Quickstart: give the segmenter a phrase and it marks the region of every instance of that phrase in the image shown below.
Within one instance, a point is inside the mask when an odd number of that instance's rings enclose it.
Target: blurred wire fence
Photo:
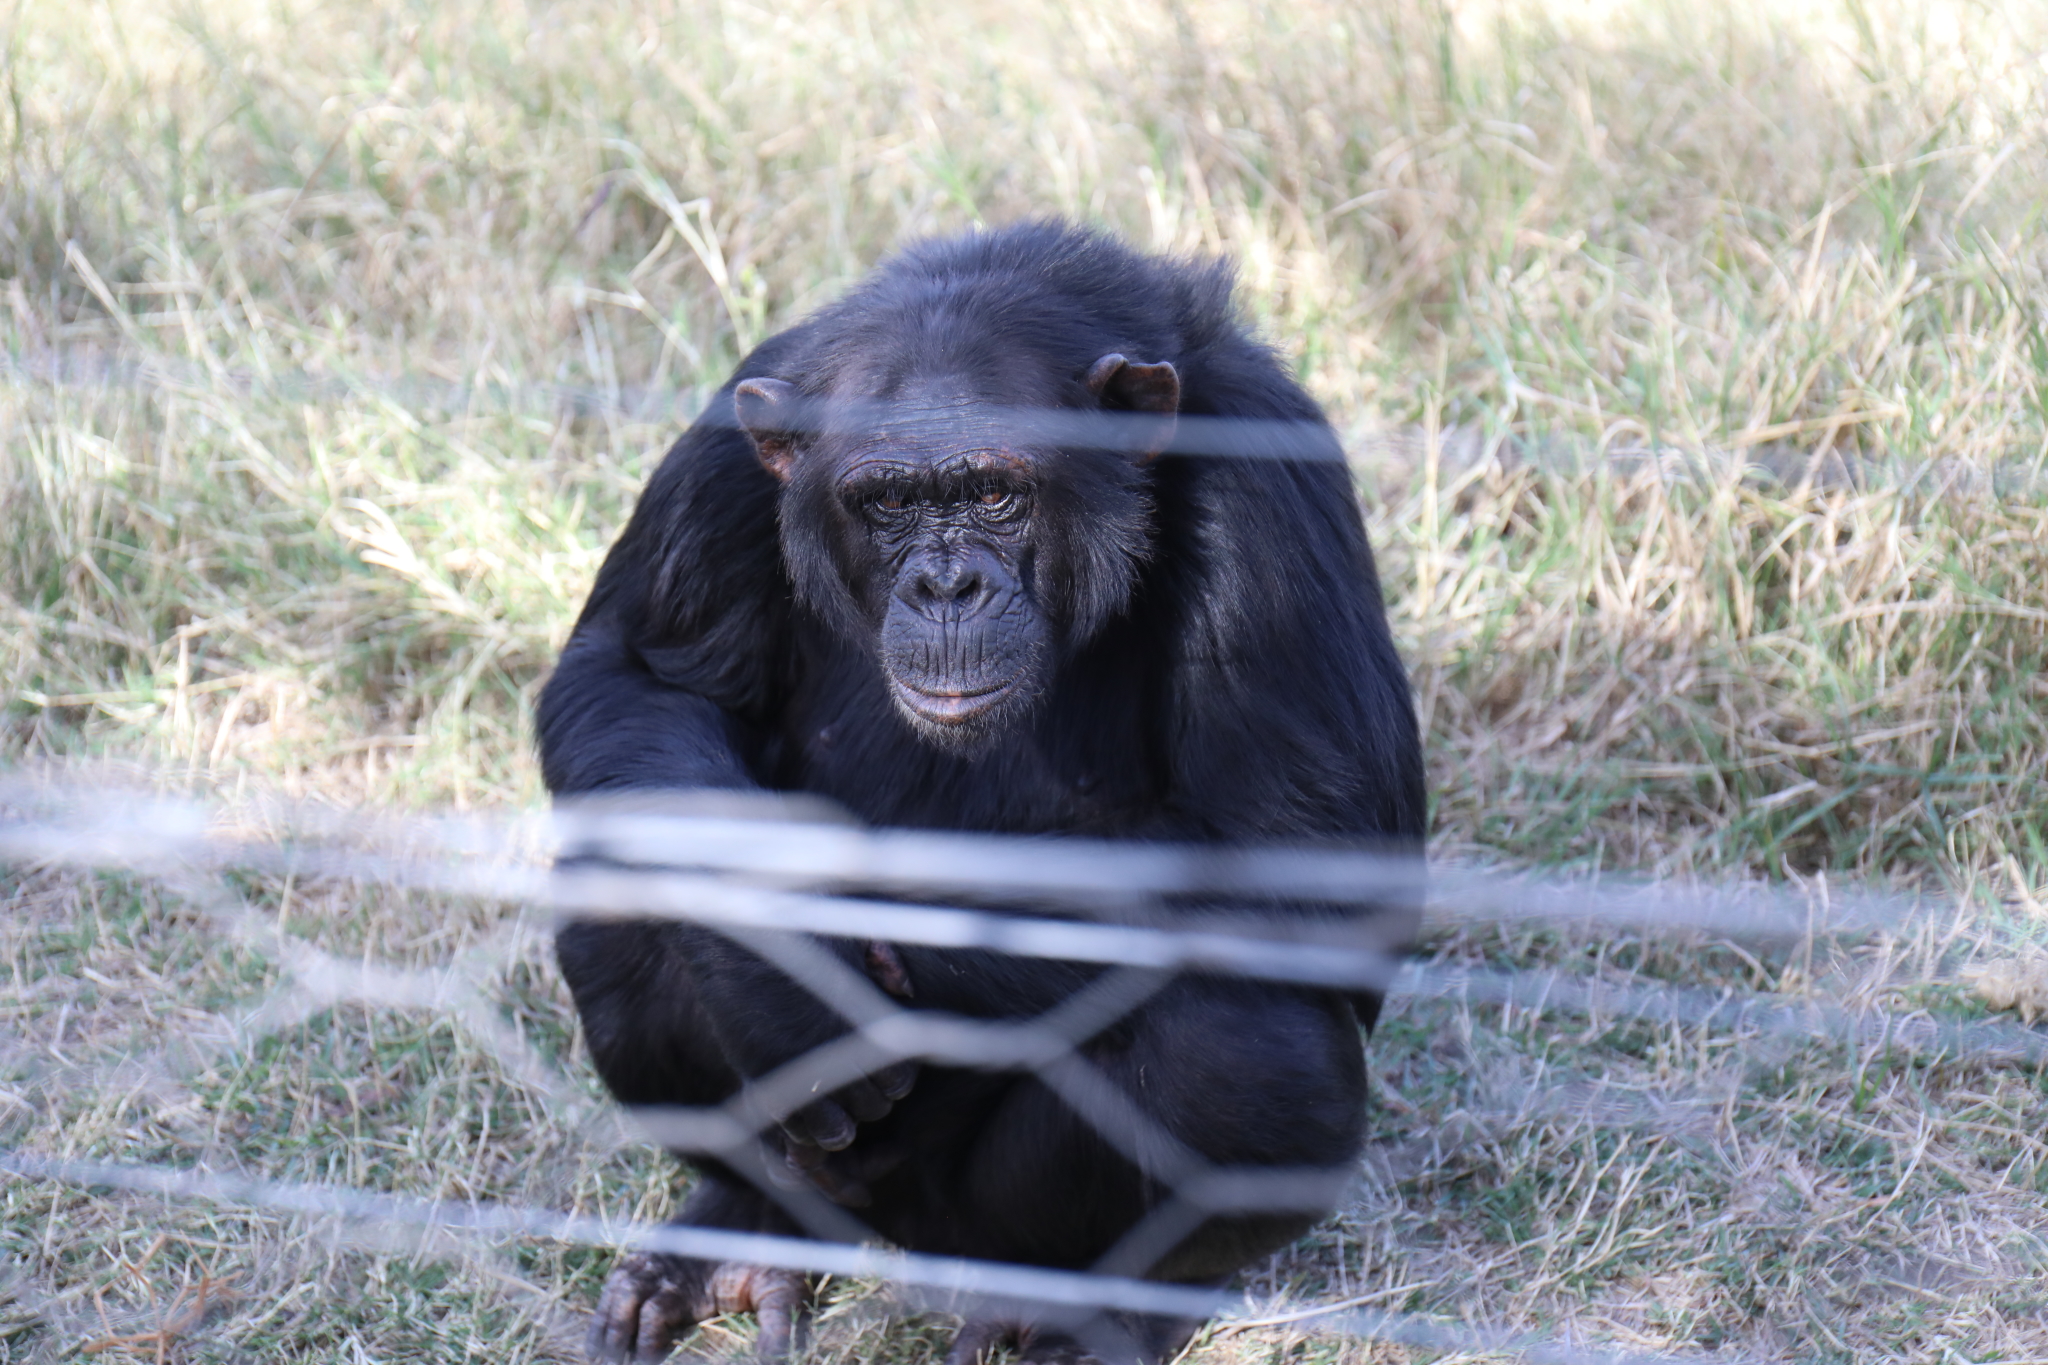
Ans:
[[[1249,24],[1175,3],[1156,15],[1084,6],[1043,30],[932,6],[769,21],[717,7],[718,33],[637,11],[312,10],[241,24],[194,7],[60,7],[92,41],[21,28],[1,393],[17,467],[5,609],[26,754],[176,736],[183,783],[360,760],[336,800],[439,799],[522,744],[525,697],[648,459],[699,406],[736,347],[878,243],[942,220],[1063,208],[1253,262],[1274,326],[1335,399],[1353,467],[1427,470],[1400,536],[1425,583],[1403,650],[1433,690],[1450,841],[1646,866],[1851,867],[1963,884],[1965,900],[1852,892],[1830,871],[1771,886],[1404,864],[1357,851],[1133,848],[859,830],[803,809],[569,810],[552,819],[345,815],[313,805],[162,800],[135,786],[0,780],[0,1363],[94,1355],[131,1325],[134,1358],[176,1358],[163,1324],[206,1316],[105,1317],[167,1235],[230,1239],[238,1274],[279,1247],[257,1224],[104,1216],[116,1204],[263,1209],[386,1255],[548,1243],[651,1247],[894,1282],[910,1305],[1153,1309],[1417,1346],[1575,1362],[1731,1337],[1766,1359],[2048,1360],[2048,1169],[2042,828],[2042,442],[2039,58],[2018,6],[1962,6],[1989,24],[1796,18],[1783,6],[1694,29],[1718,7],[1603,6],[1478,37],[1463,6],[1244,8]],[[576,1179],[440,1178],[450,1141],[384,1154],[438,1122],[509,1166],[558,1162],[542,1131],[745,1152],[792,1096],[886,1055],[1035,1071],[1112,1131],[1131,1120],[1070,1065],[1076,1037],[1184,973],[1389,989],[1390,1012],[1368,1054],[1381,1124],[1358,1177],[1402,1254],[1345,1258],[1311,1293],[1261,1268],[1238,1294],[898,1254],[855,1240],[854,1211],[813,1199],[808,1240],[655,1227],[662,1200],[590,1161]],[[850,1041],[714,1110],[641,1113],[637,1139],[566,1048],[574,1024],[545,944],[557,916],[672,916],[745,939],[844,1011]],[[819,960],[813,938],[840,935],[1095,963],[1101,988],[1030,1026],[935,1017]],[[1766,484],[1795,494],[1764,507],[1591,497],[1464,476],[1556,463]],[[1294,899],[1343,904],[1425,896],[1425,952],[1396,961],[1372,934],[1184,907]],[[482,1054],[473,1095],[513,1092],[546,1120],[522,1132],[372,1096]],[[352,1044],[383,1027],[426,1060],[308,1082],[323,1010]],[[1327,1196],[1183,1164],[1181,1209]],[[1169,449],[1252,453],[1286,432],[1188,420]],[[352,1281],[263,1269],[260,1289],[335,1301]],[[227,1343],[203,1359],[345,1358],[342,1331],[294,1353]],[[154,916],[158,940],[96,957],[78,942]],[[378,756],[470,744],[446,781]],[[283,719],[300,686],[346,699],[295,730]],[[535,1278],[566,1302],[583,1293],[557,1260]],[[1959,965],[2011,971],[1971,1000]],[[1119,445],[1111,423],[1045,434]]]
[[[1383,914],[1303,919],[1257,914],[1260,901],[1367,907],[1426,903],[1431,926],[1543,924],[1563,931],[1714,939],[1797,953],[1825,940],[1904,933],[1929,911],[1906,899],[1829,886],[1654,884],[1439,865],[1344,848],[1234,849],[862,830],[818,807],[741,797],[569,805],[550,817],[362,816],[288,803],[209,805],[122,790],[17,779],[0,785],[0,865],[94,869],[159,880],[202,907],[221,936],[271,951],[284,969],[268,997],[240,1008],[212,1049],[248,1048],[286,1023],[342,1001],[444,1011],[516,1076],[546,1091],[565,1122],[590,1114],[597,1101],[511,1029],[478,986],[479,958],[425,971],[320,949],[247,901],[235,879],[252,874],[497,904],[532,929],[558,916],[672,918],[712,927],[765,957],[845,1017],[848,1033],[710,1108],[638,1111],[640,1129],[671,1149],[710,1153],[780,1184],[809,1239],[648,1225],[504,1203],[438,1201],[346,1186],[267,1179],[260,1171],[116,1162],[22,1149],[0,1150],[0,1168],[14,1177],[235,1205],[461,1239],[535,1238],[653,1250],[891,1282],[913,1307],[1044,1316],[1118,1310],[1293,1327],[1453,1352],[1497,1352],[1570,1363],[1642,1357],[1345,1301],[1256,1303],[1234,1292],[908,1253],[877,1247],[853,1211],[777,1171],[763,1134],[808,1101],[895,1062],[1032,1072],[1115,1145],[1147,1148],[1175,1192],[1132,1243],[1170,1242],[1217,1211],[1328,1207],[1357,1173],[1217,1169],[1189,1153],[1079,1059],[1076,1049],[1181,973],[1224,974],[1524,1011],[1602,1031],[1637,1021],[1715,1032],[1741,1048],[1781,1035],[2034,1067],[2048,1059],[2048,1035],[2017,1024],[1881,1010],[1851,984],[1810,975],[1804,995],[1720,991],[1615,973],[1432,965],[1399,959]],[[918,944],[1096,964],[1107,969],[1049,1014],[1022,1021],[974,1020],[908,1007],[817,946],[815,935]],[[19,1091],[81,1079],[52,1060],[0,1042],[0,1062]]]
[[[1600,962],[1586,969],[1404,959],[1385,908],[1425,906],[1430,933],[1493,930],[1702,943],[1808,961],[1847,941],[1909,937],[1954,908],[1832,884],[1824,874],[1796,884],[1681,882],[1502,870],[1338,847],[1230,848],[989,837],[857,828],[819,805],[731,796],[568,805],[547,817],[344,813],[314,805],[244,800],[216,807],[120,787],[18,779],[0,782],[0,867],[85,869],[151,879],[198,909],[213,934],[265,956],[278,968],[275,987],[92,1077],[63,1055],[0,1037],[0,1082],[32,1105],[39,1086],[137,1085],[137,1075],[249,1049],[319,1011],[350,1004],[443,1014],[566,1123],[588,1123],[604,1104],[506,1021],[484,980],[508,955],[502,939],[431,970],[319,944],[244,893],[247,876],[488,905],[514,929],[543,937],[558,917],[668,918],[717,929],[773,963],[843,1017],[847,1033],[708,1109],[636,1110],[639,1133],[674,1150],[711,1154],[778,1187],[806,1239],[654,1224],[525,1203],[437,1199],[212,1165],[122,1162],[24,1147],[0,1147],[0,1169],[14,1177],[410,1232],[418,1246],[527,1239],[647,1250],[888,1282],[909,1307],[1059,1321],[1110,1310],[1216,1320],[1222,1330],[1265,1324],[1446,1352],[1499,1353],[1572,1364],[1644,1358],[1568,1338],[1547,1338],[1378,1306],[1379,1294],[1299,1302],[1141,1280],[1147,1258],[1216,1212],[1327,1208],[1360,1173],[1217,1169],[1184,1148],[1082,1060],[1077,1049],[1184,973],[1224,975],[1457,1004],[1548,1020],[1587,1036],[1647,1023],[1763,1055],[1782,1040],[1830,1040],[1865,1052],[2038,1069],[2048,1058],[2048,1033],[1933,1007],[1900,1012],[1884,975],[1804,970],[1792,990],[1719,989]],[[1174,1194],[1094,1274],[969,1261],[880,1248],[853,1210],[781,1170],[766,1135],[815,1096],[910,1060],[923,1065],[1031,1073],[1116,1146],[1146,1153]],[[668,423],[678,416],[676,391],[221,373],[156,356],[145,363],[84,351],[0,357],[0,382],[68,388],[248,388],[312,402],[352,398],[446,412],[502,411]],[[1104,970],[1061,1005],[1035,1020],[972,1020],[905,1005],[817,946],[823,936],[1085,963]],[[974,419],[1053,446],[1148,447],[1179,455],[1340,456],[1335,439],[1292,423],[1184,417],[1164,442],[1155,419],[1098,413],[980,408]],[[778,419],[805,429],[958,421],[943,411],[838,403],[801,406]],[[49,999],[50,984],[0,981],[0,1009]],[[1310,917],[1258,913],[1290,902],[1362,912]],[[1529,1112],[1577,1099],[1520,1095]]]

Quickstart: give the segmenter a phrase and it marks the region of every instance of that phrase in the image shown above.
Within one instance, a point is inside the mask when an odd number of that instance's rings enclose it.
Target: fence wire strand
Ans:
[[[1258,1305],[1241,1294],[1145,1281],[1144,1272],[1208,1216],[1330,1207],[1356,1171],[1219,1168],[1179,1141],[1083,1055],[1083,1045],[1187,972],[1370,991],[1580,1018],[1596,1029],[1644,1022],[1751,1038],[1780,1037],[2032,1067],[2048,1063],[2048,1037],[2028,1026],[1889,1013],[1811,992],[1805,1000],[1545,969],[1510,970],[1400,961],[1397,948],[1426,899],[1434,924],[1544,922],[1768,939],[1899,931],[1916,913],[1901,898],[1832,888],[1660,887],[1448,866],[1422,874],[1416,860],[1348,849],[1229,850],[861,830],[814,808],[741,799],[569,806],[552,818],[378,817],[255,802],[228,813],[201,803],[16,779],[0,782],[0,863],[99,869],[151,876],[198,907],[221,935],[273,954],[284,974],[278,988],[197,1050],[232,1051],[344,1000],[434,1011],[451,1018],[516,1080],[547,1096],[564,1123],[587,1123],[600,1111],[497,1013],[479,985],[489,946],[442,970],[407,969],[340,957],[297,938],[247,904],[222,878],[235,871],[390,888],[514,907],[506,933],[543,932],[547,916],[661,918],[717,929],[835,1009],[848,1031],[706,1108],[644,1107],[628,1111],[638,1131],[669,1149],[716,1156],[757,1180],[811,1236],[788,1237],[595,1218],[516,1204],[433,1200],[336,1185],[0,1149],[0,1169],[16,1177],[479,1239],[540,1238],[884,1280],[915,1306],[973,1313],[1114,1311],[1217,1320],[1223,1330],[1266,1324],[1452,1352],[1499,1352],[1566,1365],[1669,1359],[1493,1330],[1352,1303]],[[904,1063],[1027,1073],[1171,1192],[1087,1273],[967,1260],[878,1248],[856,1213],[789,1165],[772,1131],[817,1097]],[[968,1019],[906,1007],[817,941],[854,938],[1086,963],[1104,969],[1047,1013],[1027,1019]],[[31,1076],[43,1062],[0,1051],[0,1063]],[[1273,913],[1308,903],[1318,915]]]

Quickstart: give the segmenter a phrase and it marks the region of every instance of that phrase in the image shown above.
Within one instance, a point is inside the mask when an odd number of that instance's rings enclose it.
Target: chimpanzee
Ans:
[[[636,789],[722,788],[817,794],[878,826],[1214,843],[1343,838],[1419,855],[1426,812],[1418,729],[1347,467],[1321,410],[1238,316],[1227,266],[1147,256],[1091,230],[1045,222],[920,242],[890,259],[837,303],[758,347],[663,460],[609,556],[538,708],[544,779],[557,796]],[[1300,1234],[1337,1197],[1333,1190],[1278,1208],[1194,1215],[1162,1242],[1132,1232],[1174,1195],[1166,1151],[1226,1168],[1345,1170],[1361,1149],[1365,1087],[1360,1026],[1370,1027],[1379,999],[1217,975],[1181,975],[1079,1046],[1079,1055],[1153,1126],[1151,1139],[1105,1133],[1036,1074],[896,1064],[792,1114],[768,1133],[776,1157],[877,1234],[913,1250],[1213,1285]],[[628,1106],[708,1106],[849,1030],[841,1014],[751,948],[705,928],[667,921],[581,919],[562,927],[557,950],[601,1077]],[[660,1359],[700,1319],[718,1312],[757,1310],[764,1356],[786,1349],[803,1282],[789,1273],[638,1253],[614,1270],[592,1324],[590,1350],[605,1359]],[[993,1020],[1037,1016],[1076,995],[1101,969],[963,950],[818,939],[816,944],[915,1008]],[[768,1233],[798,1231],[774,1181],[703,1155],[679,1223]],[[1020,1336],[1030,1360],[1169,1356],[1193,1325],[1138,1321],[1115,1348],[1041,1326]],[[952,1355],[965,1362],[1017,1324],[974,1322]]]

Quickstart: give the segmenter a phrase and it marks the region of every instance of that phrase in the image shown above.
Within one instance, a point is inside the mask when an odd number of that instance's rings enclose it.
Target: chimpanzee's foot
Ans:
[[[797,1272],[736,1263],[718,1264],[659,1253],[635,1253],[626,1257],[610,1274],[589,1329],[585,1352],[594,1360],[643,1363],[664,1361],[676,1344],[700,1322],[729,1312],[754,1312],[758,1321],[757,1355],[762,1362],[777,1362],[788,1356],[806,1291],[805,1278]]]
[[[961,1327],[949,1349],[942,1365],[983,1365],[997,1348],[1016,1345],[1021,1330],[1014,1324],[989,1320],[969,1320]]]
[[[1019,1336],[1019,1365],[1111,1365],[1111,1361],[1091,1350],[1075,1337],[1064,1333],[1041,1331],[1027,1331]],[[1156,1365],[1140,1356],[1133,1362],[1116,1361],[1117,1365]]]
[[[1085,1347],[1074,1336],[1010,1322],[977,1320],[964,1324],[949,1349],[943,1365],[986,1365],[998,1350],[1009,1347],[1015,1351],[1020,1365],[1110,1365],[1103,1358]]]
[[[1201,1325],[1195,1320],[1112,1313],[1099,1320],[1096,1330],[1077,1333],[1000,1321],[978,1320],[965,1323],[949,1350],[944,1365],[983,1365],[997,1349],[1007,1346],[1017,1348],[1019,1365],[1161,1365],[1177,1356]]]

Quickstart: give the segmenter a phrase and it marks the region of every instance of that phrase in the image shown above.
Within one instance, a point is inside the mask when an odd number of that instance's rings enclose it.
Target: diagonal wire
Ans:
[[[718,1109],[642,1111],[653,1131],[666,1125],[766,1186],[780,1153],[759,1138],[764,1128],[815,1096],[898,1058],[1020,1070],[1035,1075],[1103,1137],[1172,1192],[1098,1267],[1142,1272],[1209,1214],[1328,1204],[1340,1173],[1212,1167],[1180,1143],[1076,1050],[1082,1042],[1143,1003],[1179,970],[1229,971],[1264,979],[1384,988],[1420,995],[1720,1029],[1877,1043],[2001,1063],[2039,1065],[2048,1058],[2048,1034],[2001,1023],[1952,1021],[1743,992],[1605,981],[1556,972],[1507,972],[1411,964],[1395,974],[1385,952],[1365,951],[1335,971],[1332,947],[1129,924],[1104,924],[732,884],[706,869],[577,868],[558,874],[451,854],[452,840],[426,840],[439,858],[229,840],[210,833],[204,811],[179,803],[168,818],[41,820],[0,817],[0,857],[137,869],[187,883],[203,871],[250,865],[559,907],[578,914],[672,917],[711,925],[751,946],[842,1014],[852,1031],[756,1081]],[[1007,950],[1116,967],[1038,1019],[986,1021],[904,1009],[808,933]],[[319,976],[338,964],[320,955],[305,980],[338,996],[405,996],[407,1003],[490,1012],[431,973]],[[846,1244],[869,1234],[858,1221],[814,1191],[797,1191],[783,1206],[816,1234]],[[96,1168],[130,1173],[107,1183],[208,1197],[250,1185],[204,1185],[202,1177],[156,1168]],[[1069,1304],[1093,1309],[1209,1316],[1195,1301],[1118,1292]],[[1160,885],[1215,887],[1223,874],[1196,861],[1154,866],[1141,894],[1158,895]],[[804,885],[887,883],[894,870],[820,869],[814,856]],[[911,1258],[883,1275],[932,1289],[937,1258]],[[800,850],[818,827],[779,822],[759,839]],[[537,1227],[552,1214],[519,1210],[493,1213],[474,1227]],[[71,1179],[45,1158],[16,1152],[0,1168]],[[712,1245],[693,1227],[649,1233],[659,1248]],[[1369,1315],[1391,1340],[1409,1340],[1410,1317]],[[1364,1331],[1359,1311],[1331,1307],[1328,1321]],[[1029,853],[1043,867],[1066,847],[1036,842]],[[757,855],[743,873],[763,878],[779,872]],[[812,1256],[792,1268],[821,1268],[843,1249]],[[240,936],[249,928],[230,913],[222,926]],[[1209,1292],[1125,1280],[1189,1295]],[[1066,1302],[1019,1293],[1015,1302]],[[1319,970],[1303,965],[1307,953],[1325,958]],[[1517,1343],[1449,1349],[1522,1349]],[[1300,877],[1277,883],[1298,896]],[[767,1254],[739,1258],[783,1265]],[[263,1185],[265,1191],[325,1189]]]
[[[999,1317],[1025,1306],[1116,1311],[1228,1322],[1257,1313],[1245,1296],[1218,1290],[1101,1275],[702,1227],[634,1224],[508,1204],[438,1201],[335,1186],[39,1155],[0,1148],[0,1170],[21,1179],[115,1188],[168,1198],[223,1203],[305,1216],[402,1225],[487,1239],[521,1236],[851,1277],[874,1277],[929,1294],[950,1311],[978,1311]],[[1671,1365],[1678,1357],[1594,1350],[1519,1333],[1443,1323],[1421,1315],[1337,1308],[1301,1319],[1314,1330],[1448,1351],[1513,1353],[1544,1365]],[[1692,1352],[1681,1358],[1693,1365],[1736,1365],[1739,1357]]]

